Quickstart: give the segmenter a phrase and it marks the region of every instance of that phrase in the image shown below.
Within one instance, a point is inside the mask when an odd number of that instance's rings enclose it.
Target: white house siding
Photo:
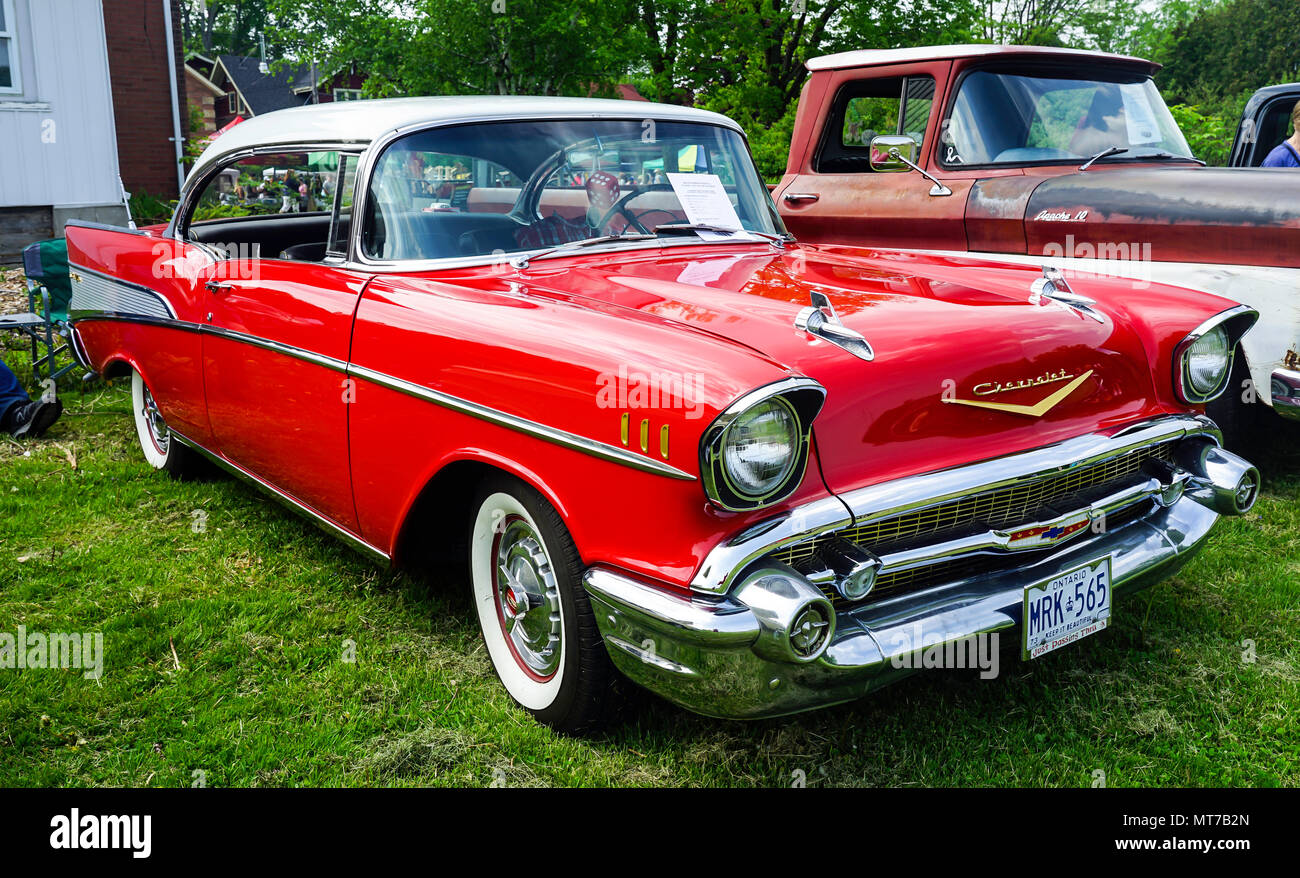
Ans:
[[[7,213],[13,231],[17,231],[19,207],[44,208],[50,213],[54,234],[61,234],[64,220],[71,217],[119,222],[126,216],[120,206],[118,161],[101,0],[12,0],[18,32],[17,49],[23,74],[20,95],[0,95],[0,236],[4,235]],[[12,258],[12,253],[0,253],[0,259]]]

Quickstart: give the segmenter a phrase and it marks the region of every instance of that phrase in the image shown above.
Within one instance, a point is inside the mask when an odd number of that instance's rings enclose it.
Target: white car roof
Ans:
[[[217,159],[228,154],[267,145],[326,143],[367,144],[388,132],[412,126],[452,122],[548,118],[592,118],[647,119],[703,122],[741,130],[738,124],[723,115],[700,109],[641,101],[606,99],[482,95],[403,98],[336,102],[285,109],[253,117],[220,134],[202,153],[186,180],[187,186]]]
[[[817,57],[806,61],[807,70],[816,71],[923,61],[997,55],[1036,55],[1073,57],[1081,59],[1100,59],[1142,64],[1157,70],[1160,65],[1140,58],[1103,52],[1052,47],[990,44],[963,44],[959,45],[927,46],[907,48],[858,50]]]

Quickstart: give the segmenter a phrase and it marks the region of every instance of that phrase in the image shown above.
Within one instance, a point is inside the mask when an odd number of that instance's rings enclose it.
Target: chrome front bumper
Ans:
[[[745,567],[716,575],[733,586],[725,593],[680,594],[604,567],[592,567],[583,578],[595,617],[615,666],[635,682],[695,712],[728,719],[777,716],[856,699],[912,672],[917,631],[925,636],[925,646],[1001,631],[1005,646],[1018,643],[1026,587],[1109,557],[1116,612],[1125,613],[1123,597],[1173,574],[1199,550],[1220,515],[1248,511],[1254,493],[1237,503],[1242,465],[1257,477],[1248,464],[1207,441],[1202,459],[1207,466],[1174,495],[1150,500],[1152,511],[1140,518],[1062,547],[1025,564],[835,611],[821,592],[789,568],[749,558],[749,547],[739,553]],[[826,613],[833,621],[829,641],[813,655],[800,657],[794,645],[811,612],[814,621]],[[1198,419],[1179,419],[1190,437],[1209,440],[1214,426]],[[788,544],[779,528],[776,544]]]

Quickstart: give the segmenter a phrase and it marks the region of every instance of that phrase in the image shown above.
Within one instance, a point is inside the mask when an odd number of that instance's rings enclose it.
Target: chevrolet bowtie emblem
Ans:
[[[953,399],[944,398],[942,402],[988,409],[1031,417],[1041,417],[1069,396],[1093,374],[1093,370],[1088,370],[1035,405],[1022,405],[975,400]]]

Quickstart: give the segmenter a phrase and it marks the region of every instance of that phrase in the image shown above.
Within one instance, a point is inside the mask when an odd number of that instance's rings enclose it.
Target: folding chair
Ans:
[[[60,366],[56,363],[60,355],[69,352],[67,320],[72,291],[65,239],[52,239],[31,244],[23,249],[23,261],[27,282],[29,313],[0,314],[0,330],[11,330],[23,333],[30,338],[32,371],[37,382],[48,379],[56,383],[77,366],[76,361]]]

